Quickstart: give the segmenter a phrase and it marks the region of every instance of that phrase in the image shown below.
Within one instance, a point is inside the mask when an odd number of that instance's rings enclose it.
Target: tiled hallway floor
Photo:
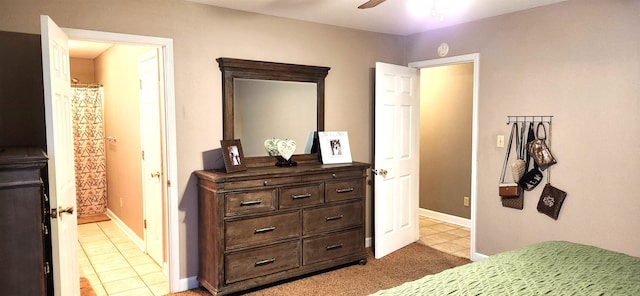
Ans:
[[[426,245],[443,252],[466,258],[470,258],[470,232],[469,228],[432,219],[421,216],[419,216],[420,234],[419,240]]]
[[[168,293],[168,279],[162,272],[161,267],[145,254],[111,221],[78,225],[79,241],[78,253],[80,266],[80,276],[88,279],[97,296],[109,295],[114,296],[134,295],[141,296],[147,295],[151,296],[164,295]]]

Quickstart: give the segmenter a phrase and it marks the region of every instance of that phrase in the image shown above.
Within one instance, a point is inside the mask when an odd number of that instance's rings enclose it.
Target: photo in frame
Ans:
[[[226,172],[228,173],[247,170],[246,169],[245,161],[242,148],[241,143],[239,139],[235,139],[231,140],[221,140],[220,143],[221,143],[222,155],[224,160]]]
[[[351,163],[352,161],[347,131],[325,131],[323,132],[318,132],[318,135],[323,165],[324,164]]]

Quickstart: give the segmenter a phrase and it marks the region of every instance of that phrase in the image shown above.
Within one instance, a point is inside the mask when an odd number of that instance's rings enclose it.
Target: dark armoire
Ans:
[[[49,231],[50,224],[47,217],[48,202],[44,190],[41,174],[47,162],[47,158],[41,149],[21,147],[15,148],[0,148],[0,202],[3,212],[0,216],[0,231],[2,235],[0,242],[0,293],[4,295],[52,295],[49,286],[51,279],[50,253],[48,242],[50,242]]]

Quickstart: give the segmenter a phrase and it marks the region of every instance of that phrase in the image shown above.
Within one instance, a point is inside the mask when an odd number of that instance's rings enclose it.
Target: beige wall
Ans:
[[[408,37],[407,52],[409,62],[436,59],[436,48],[442,41],[450,45],[450,56],[472,53],[480,53],[478,124],[477,252],[489,255],[543,240],[566,240],[585,243],[640,256],[640,214],[640,200],[635,186],[640,158],[640,64],[640,1],[631,0],[593,1],[571,1]],[[553,115],[552,150],[559,163],[551,168],[552,184],[566,191],[568,195],[557,221],[537,212],[536,207],[543,185],[525,195],[524,211],[502,208],[497,189],[505,148],[496,148],[496,135],[509,133],[506,115]]]
[[[94,61],[93,59],[79,58],[70,58],[70,68],[71,78],[79,79],[79,83],[84,84],[99,82],[95,78]]]
[[[463,197],[471,197],[472,129],[473,75],[473,63],[461,64],[420,69],[420,198],[419,207],[425,209],[465,218],[470,218],[470,208],[463,205]]]
[[[179,212],[181,278],[197,276],[197,187],[192,171],[204,168],[202,153],[219,147],[222,136],[222,121],[221,74],[215,59],[219,57],[229,57],[332,67],[326,79],[325,126],[326,130],[344,130],[349,132],[353,160],[368,162],[371,158],[371,70],[377,61],[405,65],[404,37],[366,32],[216,8],[177,0],[154,1],[150,0],[132,1],[125,0],[97,1],[72,0],[63,2],[40,0],[25,0],[3,3],[0,13],[0,30],[40,34],[39,14],[47,14],[62,27],[172,38],[174,43],[178,172]],[[370,222],[366,229],[370,234]]]

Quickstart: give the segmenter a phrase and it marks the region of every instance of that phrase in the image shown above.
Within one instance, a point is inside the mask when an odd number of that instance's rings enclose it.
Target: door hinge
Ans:
[[[142,83],[143,83],[141,78],[140,80],[139,78],[139,89],[142,89]]]
[[[171,181],[169,180],[167,180],[167,187],[171,187]]]
[[[51,272],[50,264],[49,262],[45,262],[44,267],[44,273],[46,274],[50,274]]]
[[[147,221],[145,218],[143,221],[144,229],[147,229]]]
[[[44,235],[49,235],[49,231],[47,225],[46,226],[43,222],[42,224],[42,230]]]
[[[145,158],[145,152],[143,151],[141,151],[141,156],[143,161]]]

